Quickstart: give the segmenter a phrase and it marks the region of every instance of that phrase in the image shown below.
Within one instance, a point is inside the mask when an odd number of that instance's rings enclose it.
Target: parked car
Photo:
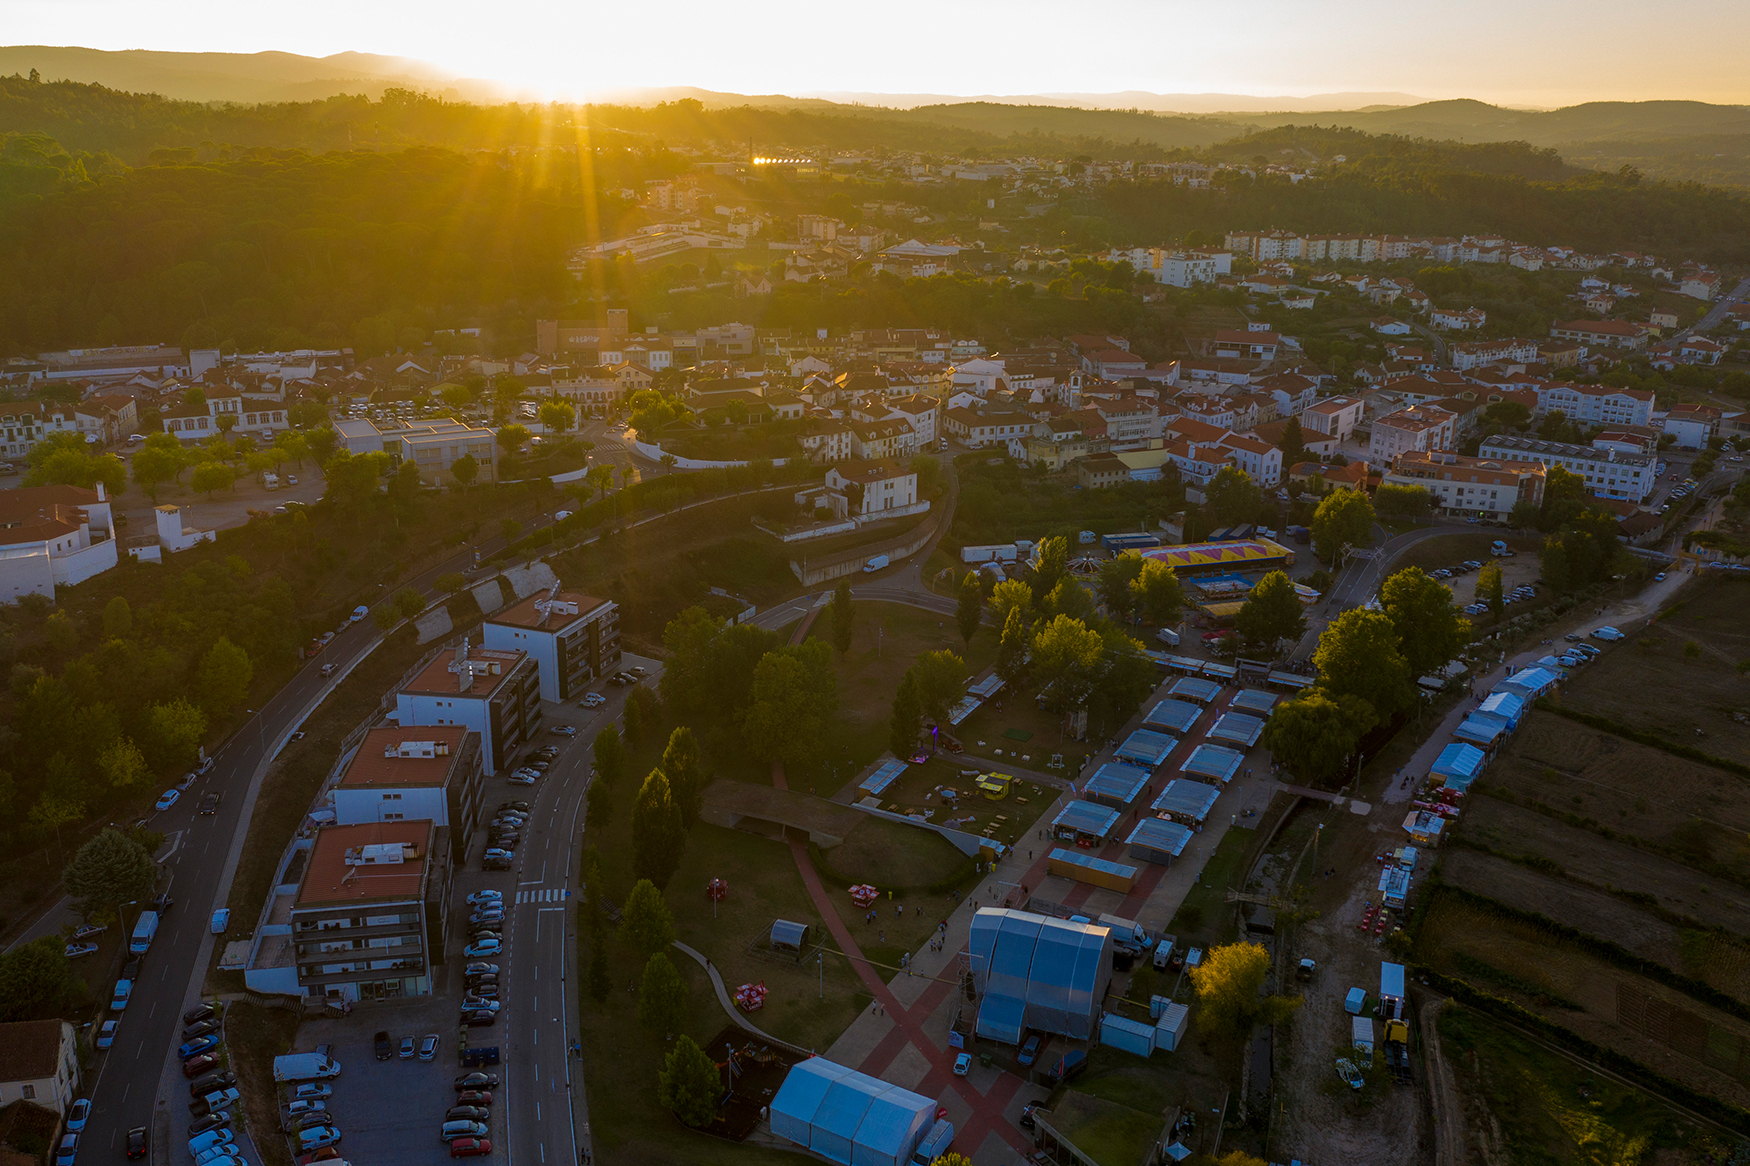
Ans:
[[[463,1012],[460,1018],[462,1024],[469,1027],[482,1027],[495,1025],[499,1014],[493,1011],[475,1010]]]
[[[970,1053],[963,1052],[957,1055],[952,1070],[954,1075],[964,1077],[969,1073],[973,1059]]]
[[[1081,1050],[1070,1050],[1061,1056],[1054,1064],[1049,1073],[1053,1084],[1064,1082],[1084,1070],[1087,1064],[1087,1054]]]
[[[473,907],[487,902],[501,903],[503,899],[503,892],[495,890],[483,890],[467,895],[466,902]]]
[[[207,1019],[186,1027],[183,1033],[185,1039],[191,1039],[210,1035],[220,1031],[221,1023],[216,1019]]]
[[[169,809],[176,803],[180,796],[180,790],[174,787],[165,791],[156,802],[155,809],[159,811],[164,811]]]
[[[434,1060],[439,1043],[439,1035],[435,1033],[428,1033],[421,1041],[418,1053],[418,1060],[429,1062]]]
[[[471,1090],[459,1092],[456,1099],[457,1104],[481,1107],[490,1107],[493,1103],[493,1094],[486,1090]]]
[[[489,855],[482,861],[482,869],[490,871],[500,871],[512,869],[513,861],[512,856],[495,856]]]
[[[591,708],[599,707],[607,703],[607,698],[600,693],[590,692],[580,699],[579,704],[584,707]]]
[[[95,953],[98,949],[98,944],[87,942],[75,942],[67,945],[64,949],[64,958],[73,959],[80,958]]]
[[[208,1115],[192,1120],[188,1128],[190,1136],[192,1137],[229,1124],[229,1113],[227,1111]]]
[[[76,929],[73,935],[73,940],[84,940],[96,935],[102,934],[108,930],[107,925],[85,924]]]
[[[491,963],[478,962],[465,965],[465,975],[497,974],[499,970],[498,965]]]
[[[1338,1078],[1354,1090],[1359,1090],[1363,1088],[1365,1081],[1354,1062],[1346,1058],[1339,1058],[1335,1063],[1335,1067]]]
[[[305,1083],[297,1086],[293,1095],[295,1100],[305,1100],[326,1099],[333,1095],[331,1086],[321,1083]]]
[[[374,1034],[373,1043],[375,1058],[380,1061],[391,1059],[393,1055],[393,1045],[389,1033],[385,1030],[379,1030]]]
[[[416,1042],[414,1037],[408,1036],[401,1039],[399,1049],[399,1059],[413,1059],[416,1054]]]
[[[483,1137],[489,1132],[487,1126],[481,1122],[465,1120],[445,1121],[440,1130],[440,1139],[447,1142],[462,1137],[476,1138]]]
[[[66,1126],[67,1130],[78,1133],[83,1131],[89,1118],[92,1102],[87,1098],[79,1098],[74,1101],[67,1115]]]
[[[190,1082],[189,1090],[191,1098],[197,1098],[216,1089],[227,1088],[235,1085],[236,1078],[229,1070],[215,1070],[198,1076]]]
[[[531,771],[518,771],[509,776],[507,780],[510,784],[525,785],[535,785],[539,775]]]
[[[457,1158],[471,1156],[491,1155],[493,1149],[491,1140],[485,1138],[471,1137],[454,1138],[449,1142],[451,1158]]]
[[[520,800],[510,800],[501,803],[497,808],[497,811],[513,810],[521,812],[528,812],[532,809],[529,802]]]
[[[119,1019],[112,1018],[102,1021],[95,1042],[95,1047],[100,1050],[112,1047],[119,1029]]]
[[[560,736],[569,738],[577,736],[578,731],[574,726],[566,725],[555,725],[550,728],[550,733]]]
[[[221,1042],[216,1036],[203,1036],[182,1044],[179,1049],[179,1056],[184,1060],[207,1052],[218,1047]]]
[[[499,955],[502,950],[502,944],[498,938],[489,938],[470,944],[463,949],[463,956],[470,959],[482,956]],[[386,1059],[380,1055],[378,1059]]]
[[[457,1105],[448,1110],[445,1116],[445,1120],[467,1120],[485,1122],[490,1121],[491,1114],[489,1109],[465,1105]]]
[[[454,1080],[454,1087],[458,1092],[466,1090],[498,1088],[500,1081],[496,1074],[476,1071],[458,1075]]]
[[[1042,1044],[1042,1036],[1038,1033],[1031,1033],[1023,1043],[1017,1058],[1020,1065],[1025,1066],[1031,1066],[1036,1059]]]

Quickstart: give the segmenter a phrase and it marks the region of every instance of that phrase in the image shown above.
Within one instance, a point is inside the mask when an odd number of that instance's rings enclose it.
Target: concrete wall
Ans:
[[[54,599],[55,570],[50,556],[42,544],[0,548],[0,602],[9,603],[15,602],[25,594],[40,594]]]
[[[865,563],[874,556],[885,554],[896,560],[915,553],[936,534],[937,522],[932,519],[922,524],[913,531],[897,540],[870,544],[852,551],[824,557],[818,561],[794,560],[790,564],[792,571],[805,586],[811,586],[860,573]]]
[[[116,566],[118,562],[117,544],[112,538],[71,552],[52,558],[54,581],[57,585],[73,586]]]

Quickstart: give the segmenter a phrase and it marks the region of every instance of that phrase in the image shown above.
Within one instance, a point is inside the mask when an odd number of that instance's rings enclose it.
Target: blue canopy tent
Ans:
[[[905,770],[908,763],[899,759],[888,759],[859,784],[859,788],[872,795],[880,796]]]
[[[1119,760],[1146,767],[1151,770],[1165,762],[1178,742],[1175,738],[1166,734],[1140,729],[1131,733],[1115,751],[1115,755]]]
[[[1204,663],[1198,659],[1176,655],[1168,655],[1164,658],[1169,668],[1189,674],[1196,674]]]
[[[1154,811],[1171,815],[1176,819],[1194,824],[1200,823],[1206,820],[1220,796],[1220,789],[1201,781],[1177,779],[1168,782],[1164,791],[1156,798],[1151,807]]]
[[[1190,731],[1203,711],[1198,705],[1182,700],[1168,699],[1156,703],[1144,718],[1144,725],[1182,735]]]
[[[1180,771],[1205,780],[1223,784],[1231,780],[1242,766],[1244,756],[1235,750],[1215,745],[1205,744],[1197,747],[1181,766]]]
[[[1263,731],[1264,721],[1259,717],[1230,712],[1219,718],[1207,734],[1209,739],[1249,748],[1257,743]]]
[[[968,939],[969,963],[980,1000],[976,1028],[979,1037],[1017,1045],[1027,1027],[1085,1040],[1092,1033],[1111,974],[1111,936],[1109,928],[1008,909],[982,909],[975,914]]]
[[[1120,817],[1119,811],[1093,802],[1078,799],[1068,803],[1052,821],[1053,834],[1063,831],[1084,835],[1103,841],[1116,825]]]
[[[1473,745],[1455,742],[1445,747],[1430,770],[1430,776],[1442,778],[1446,787],[1462,793],[1468,788],[1480,773],[1486,761],[1486,755]]]
[[[769,1105],[771,1132],[843,1166],[901,1166],[908,1163],[918,1144],[935,1119],[936,1101],[817,1056],[794,1064]]]
[[[1508,727],[1505,721],[1500,718],[1472,712],[1454,732],[1454,736],[1460,740],[1486,747],[1494,744],[1508,732]]]
[[[1526,701],[1517,694],[1507,691],[1496,691],[1483,700],[1476,711],[1482,713],[1503,718],[1511,730],[1516,729],[1526,707]]]
[[[1200,672],[1203,676],[1226,682],[1234,680],[1239,672],[1236,665],[1213,662],[1205,662],[1201,665]]]
[[[1316,684],[1315,678],[1295,673],[1283,671],[1273,671],[1268,674],[1267,682],[1295,691],[1301,690]]]
[[[1190,700],[1200,704],[1207,704],[1219,694],[1222,686],[1216,682],[1195,677],[1185,677],[1173,682],[1167,690],[1168,696]]]
[[[1127,764],[1107,763],[1100,766],[1083,786],[1082,797],[1116,809],[1123,809],[1136,799],[1150,778],[1149,771]]]
[[[1493,692],[1507,691],[1523,697],[1527,703],[1555,687],[1560,682],[1561,677],[1545,668],[1529,667],[1520,670],[1496,686]]]
[[[1246,689],[1237,694],[1231,703],[1230,709],[1266,718],[1279,700],[1279,695],[1254,689]]]
[[[1125,840],[1130,858],[1167,866],[1172,859],[1182,855],[1192,836],[1193,831],[1181,823],[1162,818],[1150,817],[1141,820]]]

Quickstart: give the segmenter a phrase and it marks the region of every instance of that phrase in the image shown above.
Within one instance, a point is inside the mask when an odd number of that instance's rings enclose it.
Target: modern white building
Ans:
[[[1361,397],[1335,396],[1316,402],[1302,412],[1299,418],[1303,430],[1311,430],[1335,438],[1339,444],[1347,441],[1353,434],[1364,415],[1365,403]]]
[[[483,769],[493,775],[508,764],[518,747],[532,737],[542,717],[538,668],[533,658],[524,651],[472,647],[466,639],[458,649],[444,649],[396,694],[397,723],[401,727],[455,725],[467,728],[480,735]]]
[[[508,606],[488,617],[483,626],[486,648],[527,653],[537,664],[541,699],[555,703],[578,698],[589,685],[612,673],[621,661],[620,624],[617,604],[582,593],[561,590],[555,593],[539,593]]]
[[[1448,515],[1491,518],[1504,518],[1519,501],[1541,502],[1546,473],[1542,463],[1512,462],[1489,458],[1473,458],[1446,451],[1428,453],[1414,452],[1403,454],[1383,476],[1381,483],[1427,489],[1435,496],[1437,509]]]
[[[467,844],[483,817],[484,779],[479,735],[459,725],[415,727],[381,727],[369,730],[330,795],[336,825],[351,825],[426,819],[451,830],[458,864],[468,861]]]
[[[1456,415],[1448,411],[1427,404],[1401,409],[1378,418],[1373,422],[1369,446],[1368,461],[1375,466],[1389,466],[1402,454],[1410,452],[1427,452],[1450,448],[1454,444]]]
[[[1653,392],[1647,390],[1620,388],[1597,384],[1579,384],[1560,382],[1535,385],[1538,398],[1537,415],[1542,416],[1559,409],[1568,420],[1599,425],[1650,425],[1655,400]]]
[[[1538,462],[1546,466],[1557,465],[1584,478],[1588,492],[1596,496],[1641,503],[1650,495],[1657,481],[1655,456],[1520,437],[1496,435],[1485,439],[1479,449],[1479,456],[1506,462]]]

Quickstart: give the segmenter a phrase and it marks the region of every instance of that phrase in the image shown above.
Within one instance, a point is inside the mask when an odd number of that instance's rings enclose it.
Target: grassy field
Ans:
[[[1535,568],[1540,539],[1522,537],[1494,527],[1480,527],[1475,530],[1429,537],[1411,545],[1394,558],[1385,574],[1415,566],[1427,571],[1453,566],[1466,560],[1491,561],[1490,547],[1494,541],[1503,540],[1519,554],[1514,558],[1500,561],[1505,574],[1523,562],[1522,556],[1530,556],[1529,565]],[[1475,573],[1454,581],[1462,586],[1474,586]],[[1506,584],[1509,588],[1515,584],[1511,580]]]
[[[1739,576],[1724,578],[1715,573],[1696,581],[1656,622],[1605,653],[1604,657],[1580,671],[1564,690],[1563,702],[1575,708],[1739,763],[1750,763],[1750,724],[1734,719],[1750,711],[1750,682],[1738,667],[1750,658],[1750,623],[1743,615],[1750,598],[1750,586]]]
[[[1250,830],[1229,829],[1203,866],[1199,880],[1186,896],[1167,928],[1183,944],[1205,947],[1234,940],[1237,933],[1233,911],[1224,898],[1227,888],[1243,875],[1245,859],[1255,838]]]
[[[1487,1104],[1493,1119],[1488,1125],[1493,1153],[1485,1153],[1485,1160],[1584,1166],[1693,1160],[1668,1153],[1698,1148],[1704,1139],[1692,1124],[1635,1090],[1599,1076],[1471,1010],[1448,1003],[1437,1020],[1443,1049],[1467,1095]]]
[[[290,1051],[300,1019],[294,1012],[258,1007],[236,1000],[225,1009],[224,1028],[227,1066],[237,1075],[244,1102],[245,1113],[255,1141],[266,1162],[276,1166],[290,1166],[291,1159],[284,1138],[278,1132],[278,1091],[273,1079],[272,1064],[274,1057]]]
[[[1002,457],[966,453],[955,460],[960,489],[953,522],[943,542],[944,551],[955,555],[962,546],[1013,542],[1016,538],[1038,539],[1058,535],[1067,536],[1074,547],[1078,532],[1086,528],[1102,533],[1153,529],[1155,521],[1183,509],[1183,489],[1176,483],[1127,483],[1111,489],[1083,491],[1068,480],[1057,480]]]

